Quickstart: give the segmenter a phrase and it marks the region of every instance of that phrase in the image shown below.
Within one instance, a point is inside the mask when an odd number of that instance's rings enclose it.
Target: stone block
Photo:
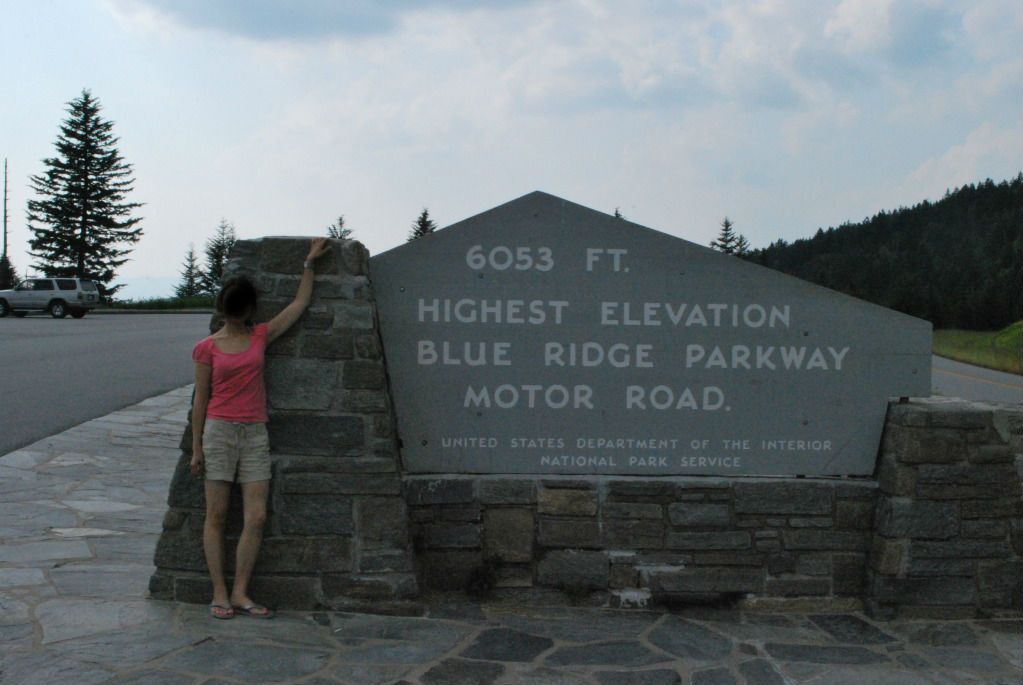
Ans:
[[[902,576],[909,561],[909,542],[905,540],[886,539],[878,536],[873,539],[870,555],[870,566],[879,573],[888,576]]]
[[[304,495],[282,496],[278,518],[281,532],[287,535],[350,535],[354,530],[354,523],[351,497],[335,495]]]
[[[831,594],[831,579],[826,577],[786,577],[782,578],[767,578],[764,587],[764,595],[771,597],[791,597],[822,596]]]
[[[335,249],[336,254],[336,258],[340,260],[340,271],[355,275],[363,275],[368,273],[368,265],[369,255],[368,251],[359,241],[351,240],[342,241],[340,250]]]
[[[1023,608],[1023,561],[1015,560],[1014,561],[982,562],[978,565],[977,585],[986,606],[1005,608]]]
[[[355,302],[333,304],[333,324],[335,328],[343,330],[368,331],[374,329],[374,310],[369,303]]]
[[[278,358],[296,357],[299,353],[299,343],[301,338],[294,329],[291,330],[269,344],[266,350],[266,356],[268,361]]]
[[[207,574],[184,574],[174,576],[174,599],[179,602],[205,604],[212,600],[212,582]]]
[[[408,543],[407,508],[403,500],[397,497],[359,497],[355,504],[359,523],[358,535],[363,547],[375,547],[381,544],[388,544],[404,548]]]
[[[428,550],[417,555],[419,577],[425,587],[434,590],[457,590],[464,591],[474,576],[478,576],[483,565],[483,555],[481,550]]]
[[[476,499],[475,491],[476,481],[468,478],[417,478],[404,480],[406,501],[411,505],[470,503]]]
[[[671,482],[659,480],[609,480],[607,484],[607,495],[609,501],[652,501],[656,500],[661,501],[672,499],[676,492],[676,486]]]
[[[338,408],[343,412],[362,414],[378,414],[390,411],[390,396],[384,390],[346,390],[340,400]]]
[[[279,237],[267,237],[259,240],[259,267],[260,271],[280,274],[299,275],[303,272],[303,264],[308,253],[309,245],[307,241],[293,238]],[[314,270],[316,274],[338,274],[339,270],[336,261],[328,256],[317,259],[314,264]]]
[[[668,532],[665,546],[671,549],[698,550],[716,550],[751,549],[751,541],[750,534],[745,531],[721,531],[719,532]]]
[[[788,525],[793,528],[831,528],[835,525],[832,517],[793,517],[788,520]]]
[[[890,430],[889,425],[921,427],[928,425],[928,409],[918,403],[911,401],[907,403],[889,403],[886,424],[886,435]]]
[[[657,549],[664,546],[664,522],[660,519],[607,519],[603,522],[602,531],[602,543],[605,548],[618,549]]]
[[[993,445],[987,444],[969,448],[968,458],[971,463],[978,464],[1012,464],[1015,458],[1015,451],[1008,445]]]
[[[897,600],[899,604],[933,606],[938,605],[942,606],[973,605],[977,599],[977,589],[975,581],[971,578],[959,577],[925,577],[913,579],[900,585]]]
[[[923,557],[928,558],[1006,558],[1010,553],[1008,541],[1003,540],[950,540],[946,541],[912,541],[911,552],[913,558]]]
[[[896,496],[910,496],[914,494],[916,485],[916,468],[901,465],[889,455],[881,459],[879,470],[878,481],[881,492],[887,495]]]
[[[718,551],[696,552],[690,555],[692,559],[689,563],[695,566],[746,566],[763,567],[765,563],[765,555],[750,552],[745,551]]]
[[[539,584],[574,590],[599,590],[608,588],[609,572],[608,553],[600,551],[559,550],[547,552],[537,564],[537,580]]]
[[[396,472],[396,466],[394,457],[361,456],[357,457],[337,457],[295,456],[290,455],[278,457],[276,463],[279,474],[305,473],[320,474],[324,473],[347,474],[384,474]]]
[[[820,576],[831,575],[832,569],[832,562],[831,555],[810,553],[811,554],[803,554],[798,556],[795,568],[795,573],[802,576]]]
[[[597,492],[590,490],[562,489],[553,489],[545,487],[538,492],[537,509],[539,513],[560,516],[594,516],[597,511]]]
[[[541,517],[539,521],[538,540],[539,544],[546,547],[592,548],[600,546],[600,531],[598,523],[595,519],[559,518]]]
[[[1007,521],[1000,519],[972,519],[961,522],[961,537],[966,538],[1003,538],[1007,535],[1009,528]]]
[[[533,586],[533,572],[531,566],[527,564],[502,564],[495,569],[494,588],[528,588]]]
[[[792,573],[796,570],[797,556],[789,554],[772,554],[767,557],[767,569],[769,574],[776,576],[787,573]]]
[[[771,482],[738,482],[733,486],[735,511],[739,513],[758,514],[810,514],[831,515],[833,488],[827,484],[801,481],[773,481]]]
[[[513,508],[495,508],[487,508],[483,515],[485,551],[487,558],[495,558],[504,562],[530,562],[533,556],[534,532],[534,519],[532,510],[523,507]]]
[[[332,331],[325,333],[306,332],[301,339],[301,353],[304,358],[334,359],[349,360],[354,358],[354,351],[353,334],[342,331]]]
[[[345,362],[342,375],[343,379],[343,388],[351,390],[382,390],[385,386],[384,368],[381,362],[364,360],[355,360]]]
[[[314,574],[321,572],[351,571],[352,567],[351,539],[347,537],[331,536],[321,537],[270,537],[264,538],[256,564],[255,575],[270,573],[293,573]]]
[[[371,417],[372,428],[373,436],[379,438],[393,439],[395,437],[394,422],[390,414],[385,414],[381,415],[375,415]]]
[[[592,480],[577,478],[560,477],[556,478],[544,478],[539,481],[541,488],[554,489],[596,490],[596,483]]]
[[[166,532],[160,536],[156,547],[154,563],[157,568],[163,570],[177,570],[206,572],[207,568],[201,535],[191,531],[187,528],[172,532]]]
[[[888,537],[899,537],[947,539],[957,535],[959,531],[958,506],[953,502],[942,502],[916,501],[906,498],[884,498],[878,505],[876,528],[881,535]]]
[[[608,587],[612,589],[616,589],[635,588],[639,587],[639,575],[637,571],[633,566],[626,564],[612,564],[609,571],[609,576]]]
[[[920,466],[918,470],[918,484],[970,484],[983,485],[996,484],[1015,479],[1016,475],[1013,466],[1009,464],[990,464],[986,465],[966,464],[940,465],[926,464]]]
[[[989,499],[965,500],[960,502],[961,516],[964,519],[991,518],[1009,518],[1015,516],[1023,516],[1023,502],[1015,498],[1007,498],[1003,499]]]
[[[975,575],[977,562],[972,559],[940,559],[914,558],[909,561],[907,575],[914,577],[927,576],[967,576],[971,577]]]
[[[179,510],[170,509],[165,514],[162,523],[162,530],[167,531],[174,531],[179,530],[187,519],[187,514]]]
[[[444,522],[422,524],[416,534],[417,541],[424,548],[430,549],[447,548],[465,548],[473,549],[481,547],[481,533],[479,524],[473,523]]]
[[[148,586],[149,595],[151,599],[174,601],[174,575],[166,572],[156,571],[150,578]]]
[[[360,575],[344,574],[325,574],[322,581],[324,597],[330,602],[336,604],[341,599],[352,600],[375,601],[399,599],[408,599],[416,596],[418,590],[414,575],[407,573],[389,573],[385,574]]]
[[[168,505],[173,508],[188,509],[205,509],[204,481],[200,478],[193,477],[190,472],[190,454],[182,454],[179,458],[171,482],[168,497]]]
[[[1019,520],[1015,520],[1011,522],[1010,533],[1011,546],[1017,555],[1023,556],[1023,521]]]
[[[272,409],[279,410],[325,411],[330,408],[337,386],[337,375],[339,367],[334,363],[301,359],[283,358],[270,360],[266,363],[265,378],[267,396]]]
[[[296,610],[312,610],[321,607],[322,591],[319,578],[314,576],[301,577],[287,576],[260,576],[256,575],[250,580],[251,595],[259,597],[259,601],[272,608],[281,607]]]
[[[866,559],[864,554],[851,554],[840,553],[832,555],[832,591],[835,595],[850,596],[860,596],[864,588],[866,577]]]
[[[708,567],[685,568],[649,573],[648,578],[649,587],[654,597],[711,593],[762,593],[764,586],[764,573],[762,569],[741,567]]]
[[[964,483],[918,483],[916,487],[916,496],[921,499],[942,500],[971,499],[997,499],[1018,494],[1019,484],[1011,482],[982,484]]]
[[[873,500],[876,496],[878,488],[877,483],[871,479],[847,479],[833,484],[834,493],[836,498],[840,500]]]
[[[308,308],[297,321],[297,327],[291,330],[312,331],[326,331],[331,328],[334,322],[334,313],[327,307],[320,305],[313,305]]]
[[[620,502],[606,502],[602,508],[602,514],[605,519],[649,519],[661,521],[663,517],[663,509],[661,504],[655,503]]]
[[[262,297],[258,301],[256,312],[253,318],[257,321],[269,321],[282,311],[291,303],[291,299]],[[297,332],[291,331],[280,338],[271,345],[271,347],[277,346],[286,337],[294,337]]]
[[[935,428],[962,429],[979,429],[991,427],[992,413],[990,407],[986,408],[981,405],[963,402],[951,407],[932,408],[929,412],[929,425]]]
[[[344,473],[296,473],[284,475],[280,491],[287,494],[304,495],[328,494],[333,495],[396,495],[400,493],[401,482],[396,474],[390,475],[363,474],[356,478]]]
[[[732,522],[728,504],[718,503],[711,503],[687,502],[685,503],[673,503],[668,506],[668,514],[672,525],[688,528],[695,527],[722,527],[727,526]]]
[[[362,446],[365,440],[363,418],[355,416],[314,416],[298,414],[288,415],[278,413],[271,415],[268,427],[271,449],[277,453],[342,456],[351,448]]]
[[[784,548],[791,550],[852,551],[867,551],[869,544],[869,536],[865,533],[810,529],[783,530]]]
[[[939,434],[935,431],[917,432],[912,439],[907,439],[903,446],[902,450],[897,456],[898,461],[907,464],[944,464],[956,462],[965,456],[965,438],[961,433]]]
[[[485,504],[531,504],[536,502],[536,481],[529,479],[484,478],[480,480],[479,497],[481,502]]]
[[[456,504],[438,505],[434,507],[435,516],[434,520],[468,522],[479,522],[481,518],[482,507],[477,501],[465,504]]]
[[[355,348],[359,358],[371,360],[378,360],[382,357],[381,346],[378,336],[372,333],[366,333],[355,336]]]
[[[362,549],[359,554],[357,562],[357,570],[361,573],[406,572],[412,572],[414,568],[411,554],[405,549]]]
[[[836,505],[835,526],[840,530],[870,530],[873,524],[874,504],[873,500],[857,500],[849,501],[839,500]]]

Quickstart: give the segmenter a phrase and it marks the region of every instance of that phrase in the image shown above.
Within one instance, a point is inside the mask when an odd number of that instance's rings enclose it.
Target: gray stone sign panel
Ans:
[[[931,327],[928,323],[537,191],[372,258],[370,267],[406,469],[410,472],[572,474],[868,475],[872,474],[889,397],[930,395]]]

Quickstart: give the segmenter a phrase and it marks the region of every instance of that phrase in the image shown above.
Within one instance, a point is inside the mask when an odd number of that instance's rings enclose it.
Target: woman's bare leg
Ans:
[[[231,484],[225,481],[205,480],[206,513],[203,534],[203,543],[205,555],[213,586],[213,603],[229,607],[229,597],[224,577],[224,532],[229,502]]]
[[[252,601],[248,594],[248,585],[261,543],[263,528],[266,518],[266,508],[269,489],[269,480],[242,483],[244,527],[238,544],[233,589],[231,595],[232,604],[239,606],[250,605]]]

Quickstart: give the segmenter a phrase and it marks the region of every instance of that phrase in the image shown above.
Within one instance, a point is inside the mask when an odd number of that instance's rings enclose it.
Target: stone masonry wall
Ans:
[[[408,537],[407,514],[402,497],[394,424],[367,271],[366,249],[355,241],[332,241],[332,252],[317,261],[312,305],[297,323],[267,349],[266,373],[273,472],[268,520],[253,580],[253,595],[273,605],[292,608],[380,606],[389,602],[398,604],[418,593]],[[189,428],[182,441],[183,453],[171,485],[163,532],[155,554],[156,571],[149,586],[153,597],[198,602],[208,601],[211,593],[201,542],[205,506],[202,482],[188,474],[192,435]],[[261,292],[256,322],[269,320],[292,300],[299,282],[309,239],[268,238],[236,242],[225,275],[246,274]],[[228,525],[228,574],[233,564],[234,547],[241,527],[240,494],[235,487]]]
[[[1023,478],[1023,408],[998,407],[964,401],[934,398],[891,406],[882,447],[878,476],[880,491],[870,561],[867,608],[876,616],[965,617],[1002,610],[1023,610],[1023,502],[1020,483]]]
[[[656,602],[727,602],[748,595],[763,597],[859,598],[863,587],[877,487],[872,480],[594,477],[588,478],[534,478],[487,476],[406,476],[405,487],[422,586],[428,589],[530,589],[561,588],[572,594],[594,593],[621,607]]]

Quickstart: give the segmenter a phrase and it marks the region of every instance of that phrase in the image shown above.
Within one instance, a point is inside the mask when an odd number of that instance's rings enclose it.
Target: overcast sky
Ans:
[[[1018,1],[847,0],[837,1],[501,0],[13,0],[5,3],[0,30],[0,154],[9,159],[11,257],[21,272],[28,266],[25,214],[29,175],[41,172],[68,102],[88,87],[114,122],[122,154],[134,167],[145,236],[120,274],[127,296],[168,294],[191,241],[199,249],[223,217],[235,224],[240,237],[323,234],[340,213],[374,255],[400,244],[423,206],[442,227],[537,189],[610,213],[619,206],[628,219],[706,245],[726,214],[756,247],[941,195],[958,184],[1016,176],[1023,167],[1023,2]]]

